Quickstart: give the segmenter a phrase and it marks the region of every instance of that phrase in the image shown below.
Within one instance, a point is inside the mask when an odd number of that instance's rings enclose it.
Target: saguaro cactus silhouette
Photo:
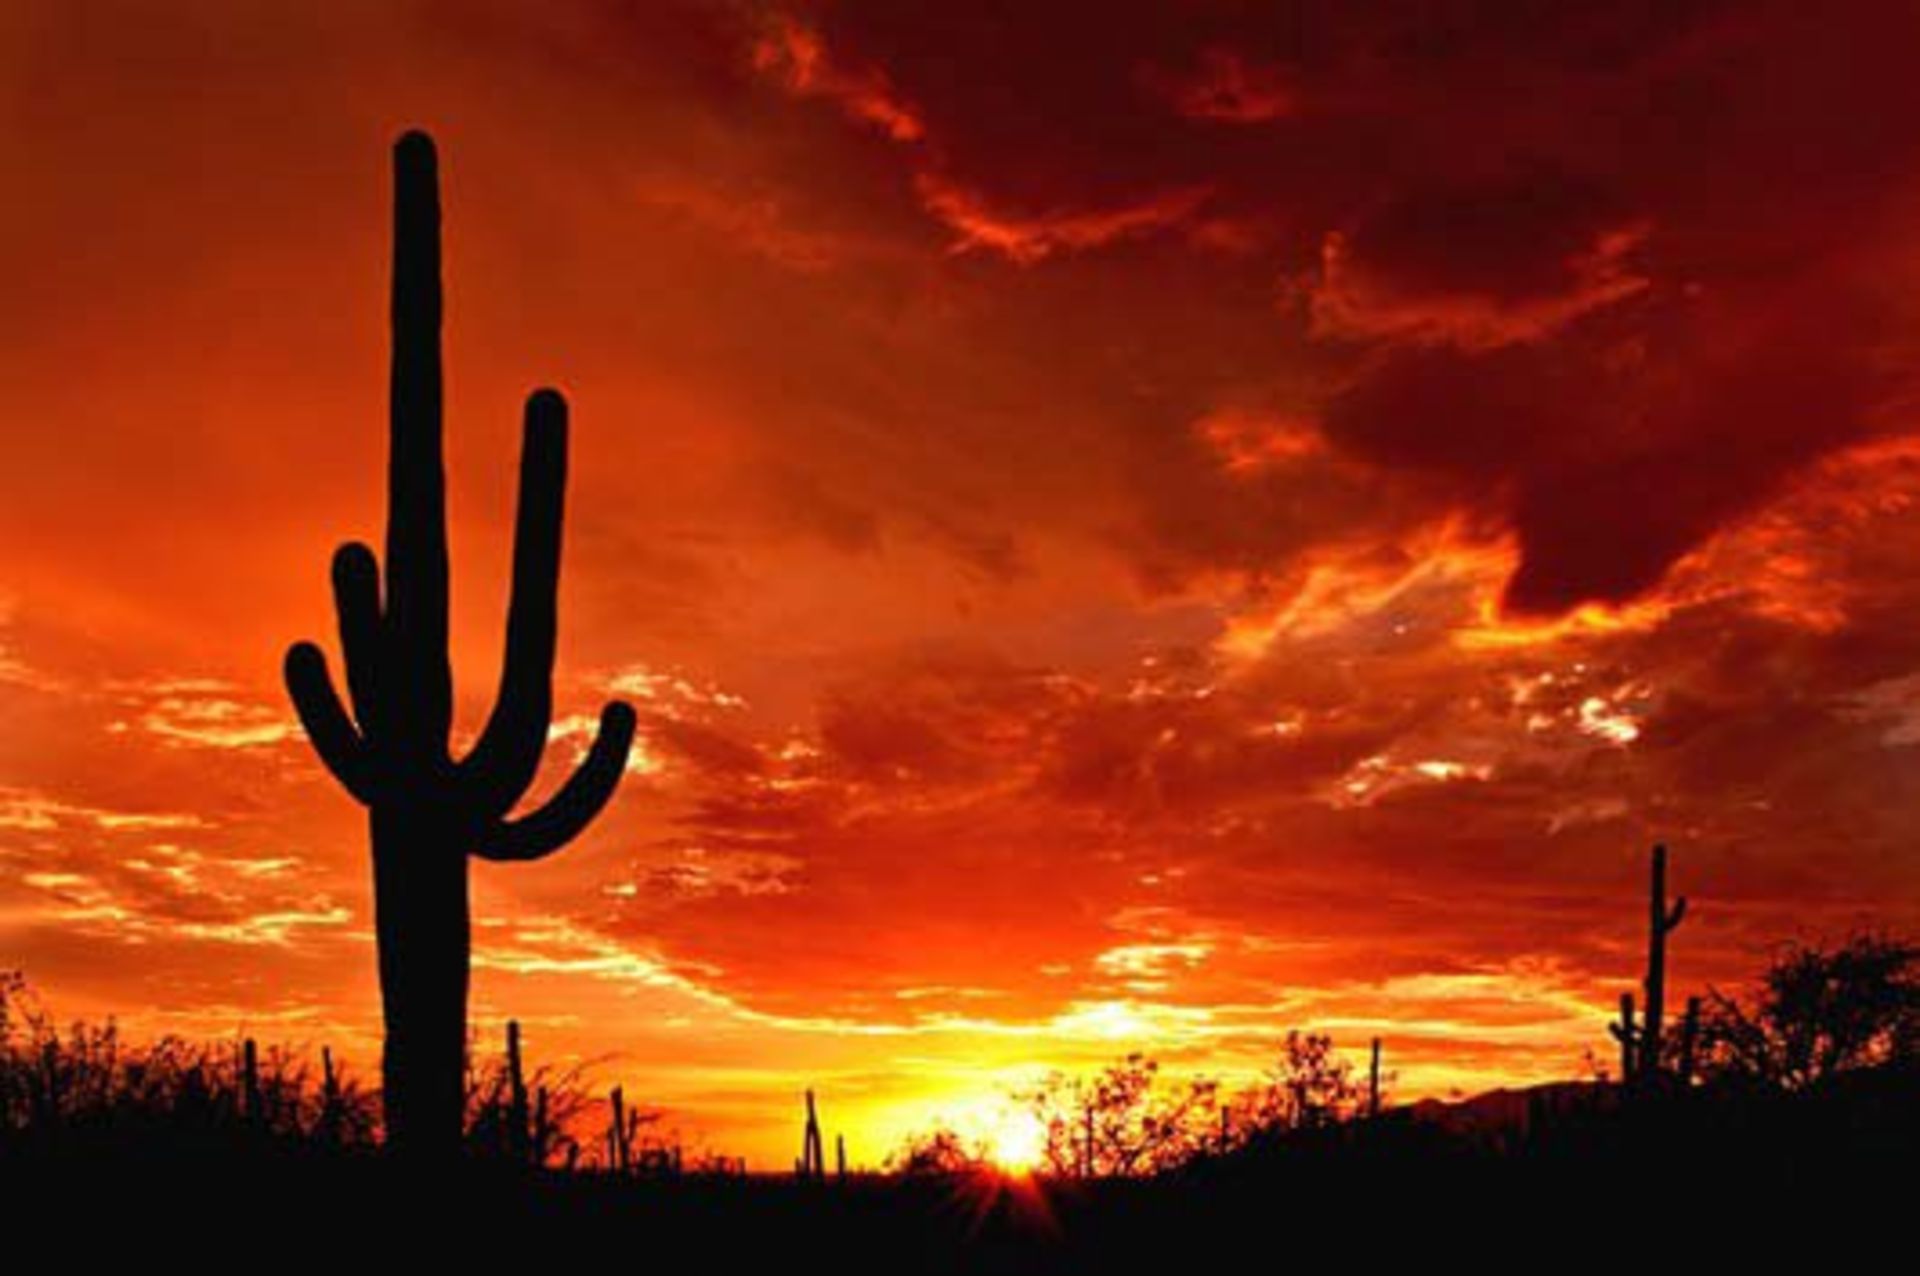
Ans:
[[[1638,1067],[1638,1043],[1639,1032],[1635,1018],[1636,1003],[1633,992],[1624,992],[1619,996],[1619,1017],[1609,1024],[1609,1031],[1620,1047],[1620,1082],[1622,1086],[1634,1086]]]
[[[1655,844],[1651,857],[1649,891],[1649,928],[1646,972],[1643,980],[1644,1012],[1640,1022],[1635,1024],[1635,1002],[1631,993],[1621,994],[1619,1019],[1608,1028],[1621,1047],[1621,1081],[1629,1087],[1648,1088],[1659,1086],[1666,1074],[1663,1056],[1667,937],[1683,922],[1688,904],[1684,896],[1668,903],[1666,895],[1667,847]],[[1691,1038],[1697,1030],[1697,1006],[1689,1004],[1688,1024],[1683,1031],[1683,1054],[1691,1051]]]
[[[803,1140],[803,1155],[801,1163],[800,1177],[814,1179],[824,1179],[825,1173],[823,1146],[813,1090],[809,1089],[805,1091],[806,1121]]]
[[[533,1123],[522,1058],[520,1025],[517,1020],[509,1020],[507,1027],[507,1065],[508,1079],[507,1154],[514,1164],[526,1164],[532,1160],[533,1138]]]
[[[1669,905],[1666,899],[1667,847],[1657,844],[1652,851],[1650,871],[1648,960],[1643,986],[1645,1001],[1638,1074],[1646,1084],[1654,1084],[1662,1073],[1667,937],[1684,919],[1688,902],[1683,895]]]
[[[567,436],[566,403],[553,389],[536,390],[526,403],[505,658],[496,704],[473,749],[461,760],[449,755],[453,695],[448,643],[448,557],[442,448],[441,306],[437,159],[428,136],[411,131],[396,143],[388,513],[384,588],[373,551],[361,543],[346,543],[333,556],[332,579],[351,715],[343,705],[318,645],[298,642],[287,652],[284,679],[317,755],[348,792],[370,810],[379,970],[384,1013],[383,1096],[389,1147],[402,1154],[456,1155],[461,1141],[470,933],[467,857],[531,861],[556,851],[579,834],[609,800],[624,769],[636,722],[630,706],[608,704],[586,760],[546,805],[513,819],[509,814],[534,779],[550,726]]]

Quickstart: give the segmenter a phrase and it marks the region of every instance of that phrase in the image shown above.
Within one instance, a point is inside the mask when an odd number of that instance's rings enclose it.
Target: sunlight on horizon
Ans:
[[[964,1146],[997,1169],[1013,1177],[1028,1177],[1045,1166],[1047,1132],[1036,1116],[1026,1108],[1007,1089],[952,1100],[929,1110],[928,1128],[946,1128],[958,1135]]]
[[[1046,1150],[1046,1133],[1036,1118],[1024,1113],[1010,1113],[998,1119],[985,1133],[983,1143],[988,1159],[1002,1170],[1017,1176],[1030,1175],[1042,1166]]]

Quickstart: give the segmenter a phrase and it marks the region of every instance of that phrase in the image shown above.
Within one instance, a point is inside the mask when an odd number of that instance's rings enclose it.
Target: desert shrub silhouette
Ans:
[[[988,1149],[947,1126],[936,1126],[926,1130],[911,1133],[885,1162],[889,1172],[907,1179],[939,1179],[989,1175],[997,1172]]]
[[[1367,1115],[1371,1096],[1377,1096],[1377,1056],[1371,1056],[1373,1089],[1357,1076],[1352,1065],[1336,1052],[1331,1035],[1293,1030],[1288,1032],[1277,1059],[1264,1076],[1232,1105],[1234,1139],[1270,1139],[1304,1131],[1324,1129]],[[1221,1144],[1229,1144],[1229,1129],[1223,1128]]]
[[[169,1034],[149,1041],[129,1041],[114,1022],[57,1024],[21,973],[0,970],[0,1153],[46,1154],[66,1159],[139,1157],[250,1162],[266,1157],[336,1160],[377,1150],[380,1098],[323,1045],[316,1068],[311,1051],[282,1044],[259,1045],[252,1037],[200,1043]],[[504,1054],[473,1053],[463,1083],[462,1137],[473,1160],[500,1168],[535,1169],[573,1166],[581,1152],[573,1133],[592,1102],[580,1068],[526,1067],[517,1024],[509,1023]]]
[[[1827,1084],[1846,1073],[1882,1067],[1920,1074],[1920,942],[1862,932],[1831,944],[1795,944],[1778,955],[1761,976],[1757,991],[1744,1001],[1713,990],[1704,1031],[1707,1076],[1719,1082],[1796,1091]]]
[[[56,1024],[20,973],[0,971],[0,1152],[29,1152],[62,1157],[329,1155],[371,1150],[377,1125],[376,1098],[323,1049],[318,1077],[302,1053],[280,1046],[259,1047],[252,1038],[198,1043],[171,1034],[146,1042],[128,1041],[113,1022]]]
[[[503,1167],[538,1170],[574,1166],[584,1151],[574,1131],[593,1102],[579,1065],[564,1069],[543,1065],[530,1069],[525,1064],[519,1022],[507,1022],[504,1053],[485,1061],[470,1059],[465,1087],[465,1147],[470,1158]]]
[[[382,1091],[388,1147],[409,1155],[452,1156],[461,1148],[470,932],[467,858],[528,861],[555,852],[579,834],[609,800],[623,771],[636,724],[630,706],[608,704],[586,760],[546,805],[515,819],[508,816],[534,779],[550,727],[558,577],[567,453],[567,408],[559,392],[538,389],[526,403],[505,658],[496,704],[473,749],[457,762],[448,751],[454,697],[448,648],[448,557],[442,452],[441,309],[437,158],[430,138],[411,131],[394,148],[395,195],[388,519],[384,581],[371,548],[348,542],[333,557],[332,579],[351,715],[340,701],[319,646],[298,642],[285,656],[286,685],[317,754],[344,788],[370,810],[379,972],[385,1025]]]
[[[1044,1170],[1056,1176],[1083,1178],[1145,1177],[1171,1170],[1206,1150],[1216,1135],[1219,1085],[1208,1077],[1194,1077],[1178,1083],[1161,1076],[1159,1061],[1136,1050],[1083,1077],[1054,1071],[1013,1096],[1025,1108],[1042,1133]]]

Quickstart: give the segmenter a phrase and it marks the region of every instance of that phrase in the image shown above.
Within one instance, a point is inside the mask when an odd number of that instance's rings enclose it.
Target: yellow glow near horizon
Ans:
[[[1042,1167],[1046,1151],[1046,1129],[1035,1116],[1006,1093],[983,1095],[944,1106],[943,1120],[975,1154],[1009,1175],[1025,1177]]]
[[[1039,1121],[1029,1114],[1016,1112],[1007,1114],[995,1124],[985,1136],[984,1143],[988,1158],[1001,1169],[1016,1175],[1027,1175],[1039,1168],[1045,1156],[1046,1134]]]

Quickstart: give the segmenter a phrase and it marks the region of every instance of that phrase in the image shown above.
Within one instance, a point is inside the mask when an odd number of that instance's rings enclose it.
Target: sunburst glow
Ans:
[[[945,1108],[944,1119],[968,1148],[993,1167],[1013,1176],[1026,1176],[1043,1167],[1046,1157],[1047,1134],[1043,1125],[1032,1113],[1012,1098],[1002,1094],[985,1096]]]
[[[1044,1159],[1046,1147],[1046,1133],[1037,1120],[1025,1113],[1011,1113],[998,1120],[987,1132],[984,1141],[988,1156],[995,1165],[1013,1174],[1028,1174],[1040,1167]]]

